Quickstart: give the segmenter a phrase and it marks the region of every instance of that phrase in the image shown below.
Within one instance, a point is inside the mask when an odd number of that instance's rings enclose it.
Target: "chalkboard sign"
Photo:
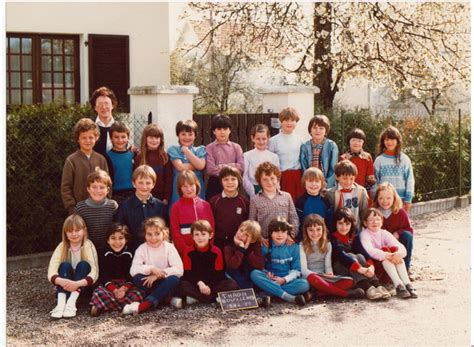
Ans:
[[[237,290],[233,291],[219,292],[218,296],[220,300],[220,304],[223,311],[229,311],[245,309],[258,308],[258,305],[254,291],[251,287],[248,289]]]

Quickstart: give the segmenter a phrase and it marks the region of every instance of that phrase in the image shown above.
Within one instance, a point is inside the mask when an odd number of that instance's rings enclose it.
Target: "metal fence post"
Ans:
[[[152,122],[152,113],[151,110],[148,114],[147,118],[148,116],[148,119],[147,124],[151,124]]]
[[[462,196],[462,185],[463,181],[462,172],[462,142],[461,121],[461,109],[458,109],[458,158],[459,162],[458,165],[459,175],[459,179],[458,196]]]

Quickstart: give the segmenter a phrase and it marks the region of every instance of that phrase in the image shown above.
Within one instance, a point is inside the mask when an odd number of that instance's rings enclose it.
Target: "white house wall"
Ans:
[[[88,61],[87,48],[85,44],[88,34],[123,35],[129,35],[130,73],[130,86],[160,85],[170,85],[169,34],[169,3],[106,3],[6,3],[6,32],[71,34],[80,35],[80,65],[81,87],[81,101],[85,102],[89,98],[90,92],[88,88]]]

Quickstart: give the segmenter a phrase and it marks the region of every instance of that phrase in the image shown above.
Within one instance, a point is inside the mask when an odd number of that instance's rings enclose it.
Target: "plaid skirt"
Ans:
[[[98,308],[101,312],[116,311],[122,311],[123,307],[127,304],[131,303],[135,301],[142,302],[144,299],[143,294],[138,288],[134,287],[130,288],[122,299],[117,299],[112,292],[103,286],[98,286],[94,291],[91,298],[90,304]],[[118,286],[119,286],[125,282],[112,282]]]

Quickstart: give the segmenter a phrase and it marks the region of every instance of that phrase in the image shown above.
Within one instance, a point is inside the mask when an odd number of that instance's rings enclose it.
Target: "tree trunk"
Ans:
[[[335,91],[332,87],[333,81],[333,75],[332,66],[329,59],[329,55],[331,48],[331,41],[332,25],[330,20],[327,19],[331,16],[332,7],[330,3],[314,3],[314,11],[313,24],[315,45],[314,48],[314,56],[315,62],[313,65],[313,85],[319,88],[320,92],[314,96],[315,105],[325,110],[330,110],[333,106]],[[318,8],[322,7],[326,9],[326,15],[318,15]],[[323,30],[329,34],[325,37],[317,37]],[[323,56],[327,56],[327,60],[323,60]]]

